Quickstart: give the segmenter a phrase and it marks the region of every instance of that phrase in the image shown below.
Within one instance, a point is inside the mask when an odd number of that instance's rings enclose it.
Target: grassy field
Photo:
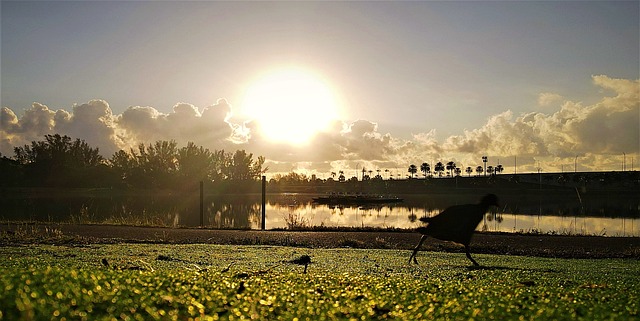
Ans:
[[[631,259],[577,260],[488,255],[474,255],[483,268],[471,268],[464,254],[420,252],[418,266],[407,264],[410,251],[345,249],[318,249],[260,246],[121,244],[113,245],[98,244],[79,246],[30,245],[0,247],[0,320],[189,320],[193,319],[325,320],[345,319],[358,320],[382,319],[461,320],[640,320],[640,261]],[[312,258],[307,267],[298,263],[306,256]]]

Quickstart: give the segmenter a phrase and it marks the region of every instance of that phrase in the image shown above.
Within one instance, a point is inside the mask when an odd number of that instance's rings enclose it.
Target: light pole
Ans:
[[[486,166],[488,159],[488,157],[486,156],[482,156],[482,160],[484,164],[484,176],[486,176]]]

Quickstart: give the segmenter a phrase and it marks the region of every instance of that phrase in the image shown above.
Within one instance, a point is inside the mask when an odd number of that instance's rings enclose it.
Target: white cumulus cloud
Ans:
[[[181,146],[190,141],[210,149],[227,150],[244,149],[255,155],[265,156],[271,172],[303,170],[313,173],[335,172],[365,167],[372,170],[391,168],[403,169],[412,164],[455,161],[459,166],[477,166],[482,155],[505,160],[517,156],[519,165],[531,169],[536,161],[544,160],[549,171],[573,164],[578,155],[584,169],[609,170],[618,168],[616,156],[624,153],[637,159],[640,147],[640,81],[614,78],[599,75],[591,77],[594,87],[603,96],[595,103],[586,106],[583,102],[566,100],[557,94],[543,93],[539,94],[538,106],[531,106],[531,111],[516,115],[513,111],[507,110],[489,117],[483,126],[438,140],[435,129],[426,128],[409,139],[401,139],[380,131],[376,122],[362,119],[351,122],[336,121],[324,131],[318,132],[308,144],[299,146],[273,142],[260,136],[259,123],[234,120],[232,105],[224,99],[202,109],[188,103],[177,103],[169,113],[163,113],[151,106],[131,106],[120,114],[114,114],[105,100],[94,100],[72,107],[71,111],[49,109],[45,104],[35,103],[19,117],[9,106],[0,108],[0,152],[6,156],[13,156],[13,148],[43,139],[44,135],[56,133],[82,139],[92,146],[99,147],[103,155],[108,158],[119,149],[128,149],[142,143],[148,144],[160,140],[176,140]],[[551,112],[541,112],[539,106],[550,106],[555,104],[558,110]]]

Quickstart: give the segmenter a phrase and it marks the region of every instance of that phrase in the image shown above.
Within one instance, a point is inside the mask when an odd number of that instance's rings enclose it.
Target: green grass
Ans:
[[[187,320],[191,319],[330,320],[338,319],[367,320],[371,319],[476,320],[640,320],[640,262],[636,260],[575,260],[483,255],[474,255],[484,268],[471,268],[464,254],[423,252],[419,253],[420,266],[407,264],[410,251],[339,249],[309,249],[286,247],[250,246],[123,244],[74,247],[46,245],[10,246],[0,248],[0,319],[7,320]],[[303,255],[309,255],[312,261],[305,275],[303,266],[290,263]]]

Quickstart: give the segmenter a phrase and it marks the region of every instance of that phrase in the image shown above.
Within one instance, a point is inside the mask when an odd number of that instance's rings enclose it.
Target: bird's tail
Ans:
[[[431,221],[432,218],[430,217],[422,217],[418,219],[421,220],[419,221],[426,223],[432,222]]]

